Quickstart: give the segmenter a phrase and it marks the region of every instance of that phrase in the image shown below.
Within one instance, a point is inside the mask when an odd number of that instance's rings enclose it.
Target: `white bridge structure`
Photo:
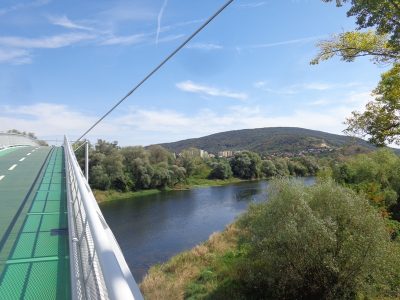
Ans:
[[[0,133],[0,152],[5,151],[10,154],[0,157],[3,158],[15,154],[19,158],[22,153],[31,152],[24,159],[18,160],[20,165],[33,156],[40,149],[51,153],[57,150],[61,155],[59,175],[62,180],[58,182],[61,198],[66,200],[67,211],[59,211],[60,218],[65,218],[66,213],[68,223],[65,229],[68,236],[66,245],[69,262],[70,280],[61,284],[61,289],[67,290],[64,294],[75,300],[109,299],[114,300],[142,300],[143,298],[127,264],[123,254],[114,235],[106,222],[88,183],[88,142],[83,142],[86,146],[86,178],[77,161],[75,153],[69,140],[65,137],[63,147],[39,147],[39,143],[35,140],[20,134]],[[11,288],[4,288],[9,281],[15,295],[21,291],[17,286],[32,279],[22,276],[18,279],[12,276],[8,280],[11,268],[7,263],[5,267],[0,265],[0,299],[8,299]],[[44,290],[40,295],[40,299],[54,299],[51,295]],[[34,189],[27,194],[33,197],[39,193],[44,193],[39,189]],[[44,165],[52,165],[48,158],[39,162]],[[0,192],[0,208],[8,209],[2,206],[3,201],[7,198],[6,193],[3,200]],[[40,213],[28,213],[36,215],[49,215],[53,213],[44,211]],[[38,263],[46,258],[32,258],[29,260]],[[53,282],[50,278],[42,277],[39,280]],[[1,183],[3,188],[7,188],[7,185],[3,179]],[[19,299],[25,299],[26,294],[20,294]],[[13,168],[9,169],[10,174],[16,171],[10,171],[19,164],[15,164]],[[12,175],[0,176],[0,179],[7,178]],[[37,185],[35,181],[31,184],[33,188]],[[38,176],[43,173],[40,170]],[[22,190],[22,185],[18,189]]]

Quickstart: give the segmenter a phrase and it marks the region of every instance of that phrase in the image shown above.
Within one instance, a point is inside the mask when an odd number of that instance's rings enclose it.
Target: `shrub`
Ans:
[[[235,281],[241,286],[245,295],[250,298],[275,299],[353,299],[358,295],[372,295],[376,293],[397,293],[396,281],[398,285],[398,272],[393,269],[396,264],[394,258],[399,256],[397,244],[391,242],[384,221],[366,199],[352,191],[327,181],[308,187],[290,180],[278,180],[271,184],[269,202],[251,206],[248,212],[239,220],[239,225],[242,230],[240,247],[244,253],[236,266]]]
[[[222,180],[230,178],[233,175],[231,167],[228,161],[224,160],[219,160],[221,161],[213,162],[211,165],[211,171],[209,177],[211,179],[222,179]]]

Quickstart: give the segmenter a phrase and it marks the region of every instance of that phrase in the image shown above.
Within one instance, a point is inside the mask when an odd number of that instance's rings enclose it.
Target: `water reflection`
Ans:
[[[245,211],[250,202],[259,202],[267,199],[267,181],[253,181],[218,187],[201,188],[187,191],[173,191],[137,198],[131,201],[124,200],[108,203],[101,205],[102,212],[115,235],[136,280],[140,282],[150,266],[166,261],[173,255],[190,248],[206,240],[213,232],[223,230],[225,226],[233,221],[241,213]],[[313,178],[305,179],[306,184],[311,184],[314,180]]]

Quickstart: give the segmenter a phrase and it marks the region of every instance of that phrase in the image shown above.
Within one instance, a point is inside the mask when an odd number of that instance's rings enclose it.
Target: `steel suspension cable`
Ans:
[[[208,19],[193,33],[177,48],[169,55],[158,65],[133,88],[120,100],[113,106],[84,133],[76,140],[78,142],[84,137],[92,130],[102,121],[114,110],[124,101],[130,96],[144,83],[162,67],[166,63],[191,41],[196,35],[200,32],[214,19],[231,4],[235,0],[229,0],[215,13]]]

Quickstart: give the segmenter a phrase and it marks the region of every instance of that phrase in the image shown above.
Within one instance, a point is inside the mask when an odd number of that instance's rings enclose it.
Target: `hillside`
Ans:
[[[246,129],[218,133],[203,137],[190,139],[175,142],[159,144],[171,151],[178,153],[187,148],[193,147],[205,150],[210,153],[217,153],[220,151],[230,150],[234,151],[243,150],[249,150],[260,153],[264,153],[287,152],[294,153],[310,149],[322,148],[331,149],[336,149],[344,146],[348,146],[352,145],[370,149],[374,149],[375,147],[362,139],[306,129],[293,127],[272,127],[268,128]]]

